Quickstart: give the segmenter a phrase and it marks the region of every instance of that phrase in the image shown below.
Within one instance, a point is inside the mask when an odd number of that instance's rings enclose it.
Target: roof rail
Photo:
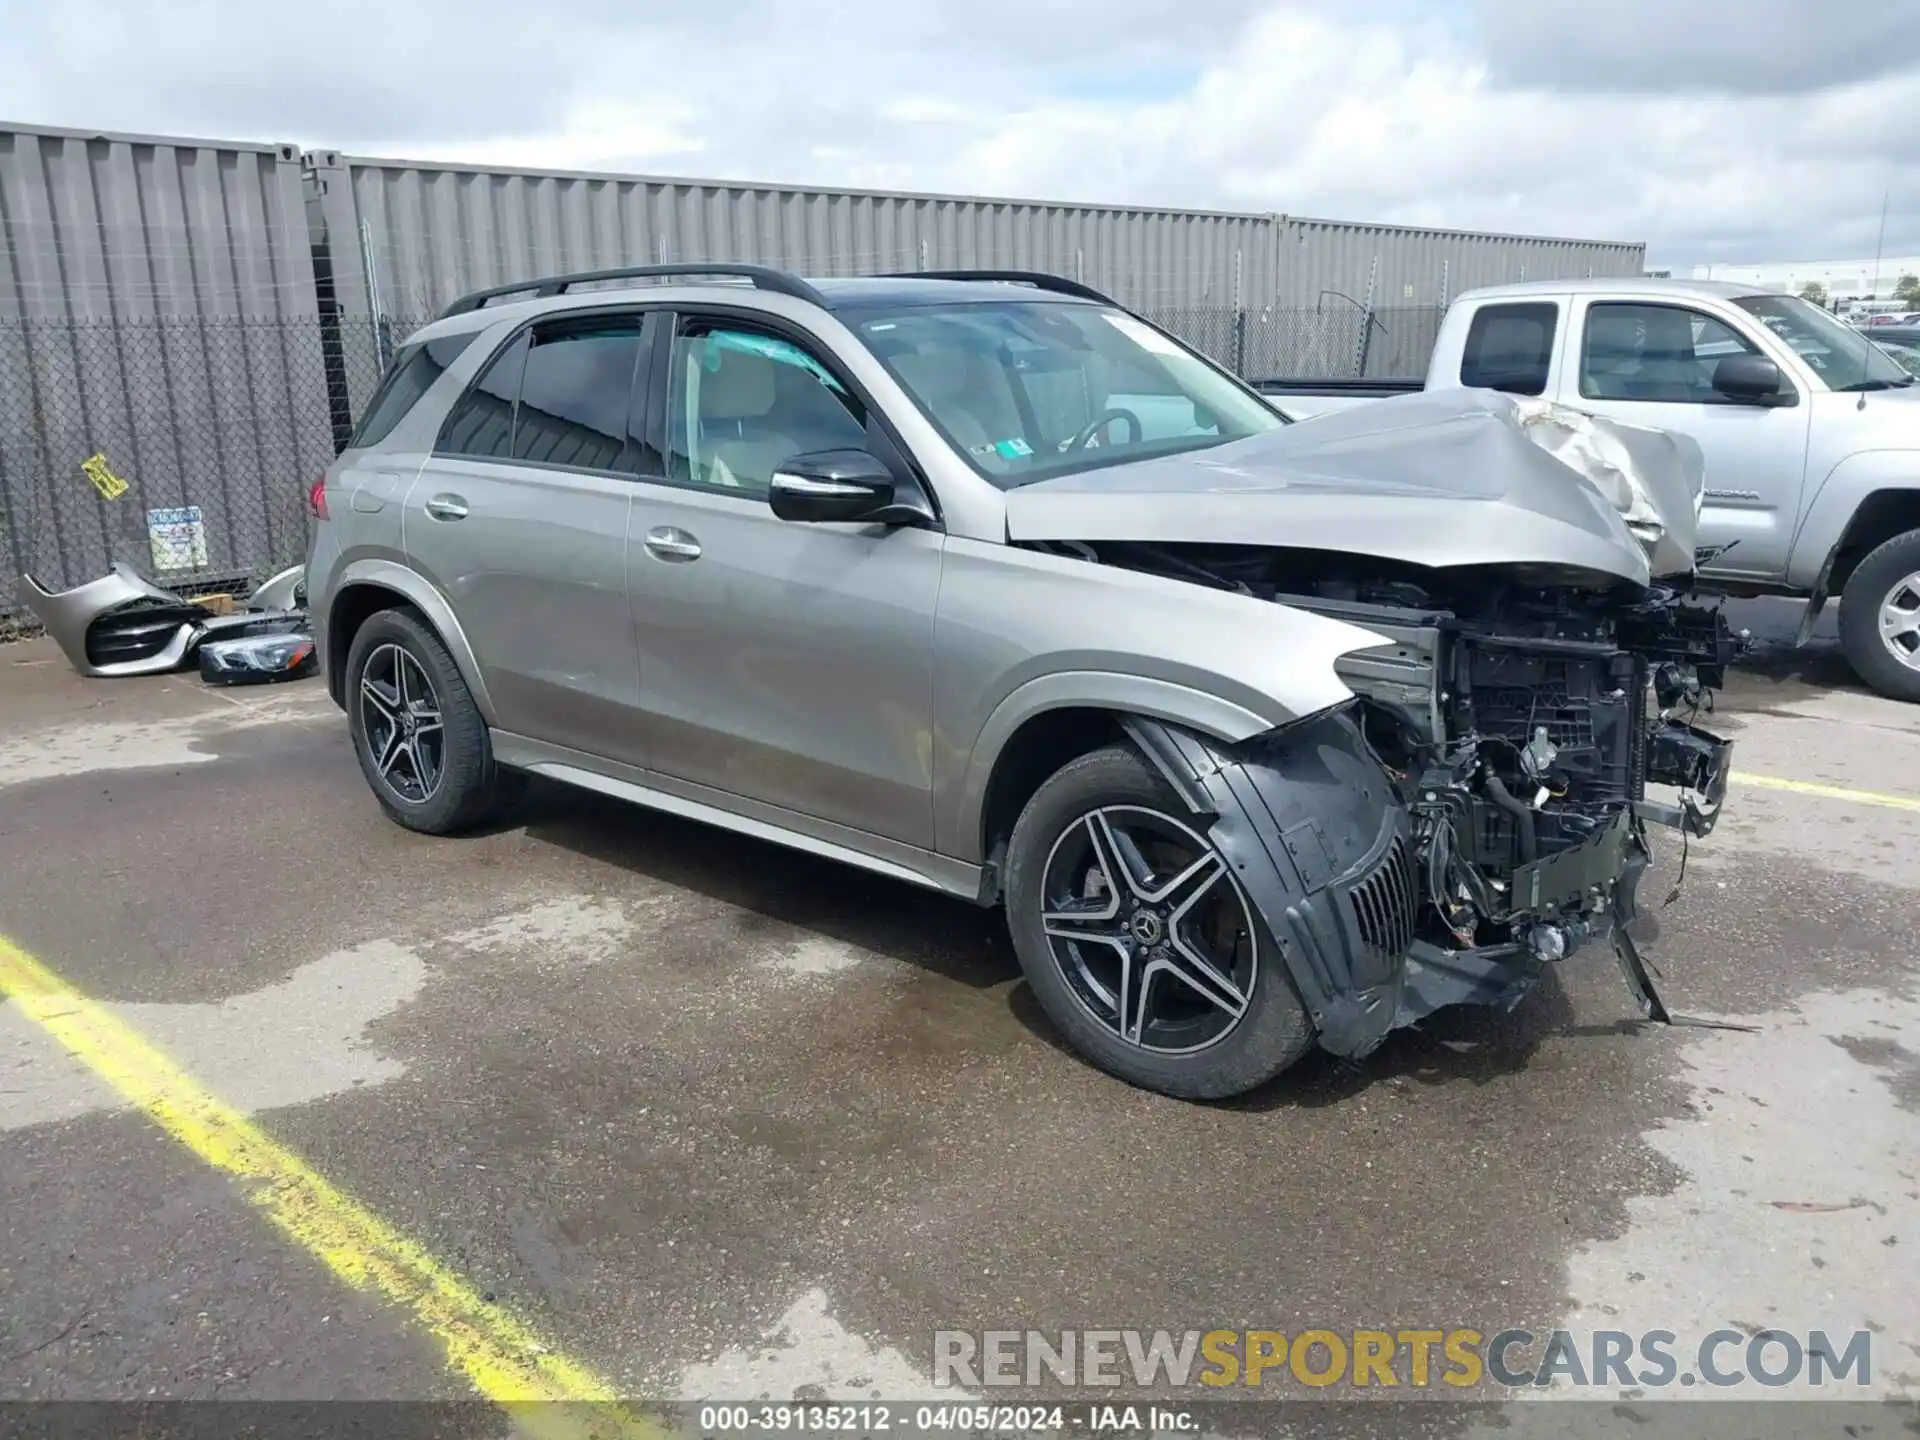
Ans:
[[[512,295],[546,298],[566,293],[572,286],[626,279],[648,279],[681,276],[724,276],[748,280],[754,287],[828,307],[827,298],[801,278],[767,266],[721,262],[688,262],[615,268],[534,279],[475,291],[460,297],[441,312],[441,318],[481,309],[491,300]]]
[[[1081,283],[1048,273],[1017,270],[956,270],[942,271],[899,272],[887,278],[952,280],[1019,283],[1046,290],[1119,307],[1119,302],[1105,294]]]

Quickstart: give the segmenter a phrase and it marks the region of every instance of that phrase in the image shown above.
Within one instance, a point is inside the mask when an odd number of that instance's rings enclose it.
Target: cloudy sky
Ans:
[[[1871,255],[1888,190],[1887,254],[1920,253],[1920,0],[1111,0],[543,0],[349,0],[278,14],[261,0],[0,0],[0,120],[295,143],[391,157],[1283,212],[1347,219],[1648,242],[1654,264]]]

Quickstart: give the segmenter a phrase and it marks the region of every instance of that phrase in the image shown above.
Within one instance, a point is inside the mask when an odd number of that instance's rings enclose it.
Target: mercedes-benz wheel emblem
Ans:
[[[1140,945],[1150,947],[1160,943],[1164,935],[1164,929],[1161,919],[1155,912],[1145,909],[1136,910],[1130,920],[1130,929],[1134,938]]]

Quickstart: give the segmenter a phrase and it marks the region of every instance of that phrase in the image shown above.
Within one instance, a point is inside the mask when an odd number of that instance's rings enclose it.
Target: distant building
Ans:
[[[1893,301],[1895,287],[1903,275],[1920,276],[1920,255],[1860,259],[1739,265],[1719,264],[1693,266],[1692,277],[1752,284],[1757,288],[1797,294],[1810,284],[1819,283],[1832,303],[1851,301]]]

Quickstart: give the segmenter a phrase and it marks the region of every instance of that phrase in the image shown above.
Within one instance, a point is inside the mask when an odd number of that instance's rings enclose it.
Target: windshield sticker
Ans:
[[[1171,356],[1180,354],[1178,346],[1171,340],[1132,316],[1117,311],[1102,311],[1103,318],[1116,330],[1142,348],[1154,354]]]
[[[1029,457],[1034,453],[1030,445],[1024,439],[1012,438],[994,442],[992,448],[1002,459],[1011,460]]]

